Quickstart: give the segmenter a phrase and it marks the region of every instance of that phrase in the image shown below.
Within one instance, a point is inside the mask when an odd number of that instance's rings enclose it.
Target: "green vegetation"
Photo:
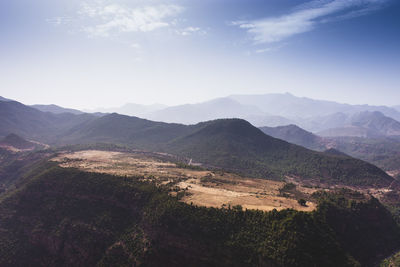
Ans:
[[[198,129],[191,134],[177,139],[168,144],[165,150],[171,153],[182,155],[212,166],[216,166],[248,176],[255,177],[261,177],[280,180],[287,175],[299,176],[303,179],[308,179],[331,184],[364,185],[387,186],[394,180],[384,172],[371,164],[346,156],[328,155],[320,152],[316,152],[267,136],[244,120],[234,119],[226,119],[207,122],[196,125]]]
[[[75,127],[81,127],[87,123],[98,118],[91,114],[87,114],[75,115],[70,113],[54,114],[47,112],[42,112],[38,110],[14,101],[0,101],[0,136],[6,136],[12,133],[14,133],[24,138],[31,139],[50,144],[60,144],[62,136]]]
[[[381,199],[382,202],[386,207],[394,216],[394,217],[399,224],[400,224],[400,193],[397,189],[390,191],[385,193],[383,197]]]
[[[399,231],[390,214],[375,200],[348,200],[345,194],[330,195],[326,193],[315,194],[320,200],[320,207],[317,211],[309,213],[290,210],[263,212],[235,207],[224,209],[197,207],[180,202],[161,188],[131,178],[84,172],[47,165],[34,173],[17,191],[8,194],[0,203],[0,266],[25,266],[40,265],[63,266],[200,266],[356,266],[360,263],[367,265],[399,248]]]
[[[322,151],[326,150],[326,144],[328,144],[336,149],[356,158],[364,160],[373,164],[385,170],[396,170],[400,169],[400,145],[399,138],[395,136],[389,137],[383,137],[385,136],[371,138],[351,137],[338,137],[322,138],[304,130],[294,125],[287,125],[289,126],[271,127],[261,127],[260,129],[265,133],[272,136],[313,150]],[[335,154],[334,150],[330,149],[326,151],[330,154]]]
[[[336,148],[345,153],[354,157],[359,158],[366,161],[376,165],[385,170],[400,170],[400,143],[398,139],[394,137],[390,138],[377,138],[373,139],[369,138],[343,137],[341,138],[334,138]]]
[[[399,267],[400,265],[400,252],[397,252],[397,253],[390,257],[384,260],[380,263],[380,267]]]
[[[296,185],[292,183],[285,183],[283,187],[278,190],[281,192],[288,192],[296,189]]]
[[[306,200],[302,199],[299,199],[298,202],[301,206],[308,206],[306,204]]]
[[[358,192],[346,189],[342,189],[335,193],[319,192],[313,195],[319,199],[318,212],[330,226],[336,234],[340,243],[343,244],[343,248],[364,265],[371,265],[374,257],[383,258],[386,253],[395,251],[399,244],[399,238],[400,234],[398,226],[390,212],[376,199],[372,197],[367,197]]]
[[[0,149],[0,196],[6,192],[15,188],[18,184],[22,180],[31,172],[33,166],[34,166],[48,157],[50,155],[44,151],[34,152],[16,153],[12,153],[4,149]]]
[[[0,102],[0,112],[6,120],[0,120],[0,135],[15,133],[23,137],[27,137],[54,145],[89,144],[105,143],[150,151],[167,152],[177,156],[191,158],[196,162],[204,163],[209,167],[218,167],[247,176],[281,180],[287,175],[292,175],[322,183],[336,184],[378,186],[387,186],[392,182],[392,178],[376,167],[359,160],[344,156],[334,156],[316,152],[271,137],[266,135],[246,121],[238,119],[215,120],[194,125],[187,125],[157,122],[143,119],[115,114],[111,114],[99,117],[89,114],[74,115],[69,113],[59,114],[44,113],[16,102]]]

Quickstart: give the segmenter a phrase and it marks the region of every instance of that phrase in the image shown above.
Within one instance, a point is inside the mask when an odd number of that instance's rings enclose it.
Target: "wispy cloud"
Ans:
[[[194,27],[190,26],[185,28],[176,30],[176,33],[183,36],[188,36],[193,34],[206,35],[207,33],[207,32],[199,27]]]
[[[318,24],[347,19],[365,15],[377,10],[389,1],[387,0],[315,0],[295,8],[292,12],[282,16],[249,21],[238,21],[232,22],[232,24],[246,30],[252,37],[254,43],[261,44],[279,42],[294,35],[304,33],[313,30]]]
[[[134,7],[133,8],[116,4],[102,5],[104,4],[91,5],[84,3],[81,7],[80,14],[87,17],[90,23],[90,26],[84,26],[83,30],[92,36],[101,36],[106,37],[114,33],[131,32],[148,32],[173,25],[173,18],[183,11],[183,7],[175,5],[163,5]]]
[[[73,19],[70,17],[62,16],[58,16],[60,17],[55,17],[48,19],[46,19],[46,22],[52,24],[56,26],[63,25],[70,23]]]

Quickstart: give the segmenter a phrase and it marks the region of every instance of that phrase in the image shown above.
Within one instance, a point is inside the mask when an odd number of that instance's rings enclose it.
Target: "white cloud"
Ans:
[[[170,26],[173,22],[173,18],[183,11],[182,6],[172,5],[142,6],[133,8],[116,4],[110,4],[108,5],[100,4],[93,6],[86,4],[83,4],[79,13],[87,18],[92,25],[83,27],[83,30],[90,34],[92,36],[100,36],[107,37],[113,33],[130,32],[146,32],[153,31],[157,29]]]
[[[254,51],[259,54],[261,53],[264,53],[269,52],[275,50],[271,48],[264,48],[262,49],[258,49]]]
[[[283,16],[250,21],[238,21],[232,22],[232,25],[238,26],[252,35],[253,41],[257,44],[279,42],[294,35],[299,34],[313,30],[319,23],[325,23],[337,20],[347,19],[368,14],[382,7],[388,0],[315,0],[299,6],[292,12]]]
[[[207,33],[207,32],[198,27],[194,27],[190,26],[183,29],[176,30],[176,33],[182,35],[182,36],[186,36],[191,35],[196,33],[202,35],[208,34]]]

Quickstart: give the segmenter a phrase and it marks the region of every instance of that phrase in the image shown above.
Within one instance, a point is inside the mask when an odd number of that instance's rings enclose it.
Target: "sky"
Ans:
[[[67,107],[85,109],[120,106],[127,102],[143,104],[161,103],[171,105],[202,102],[213,98],[236,94],[258,94],[290,92],[294,95],[353,104],[400,105],[400,1],[394,0],[162,0],[0,0],[0,95],[27,104],[55,104]]]

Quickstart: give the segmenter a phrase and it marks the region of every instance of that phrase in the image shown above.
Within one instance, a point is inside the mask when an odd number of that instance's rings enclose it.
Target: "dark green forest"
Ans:
[[[29,178],[14,191],[3,196],[0,202],[0,266],[220,266],[367,266],[382,259],[400,247],[400,234],[398,226],[390,213],[375,198],[361,197],[348,191],[314,194],[320,203],[318,209],[311,213],[288,210],[265,212],[253,210],[243,210],[239,205],[223,209],[199,207],[179,202],[177,198],[169,196],[167,188],[157,187],[150,183],[140,182],[134,177],[117,177],[108,175],[82,172],[74,169],[62,169],[48,162],[32,171]]]

